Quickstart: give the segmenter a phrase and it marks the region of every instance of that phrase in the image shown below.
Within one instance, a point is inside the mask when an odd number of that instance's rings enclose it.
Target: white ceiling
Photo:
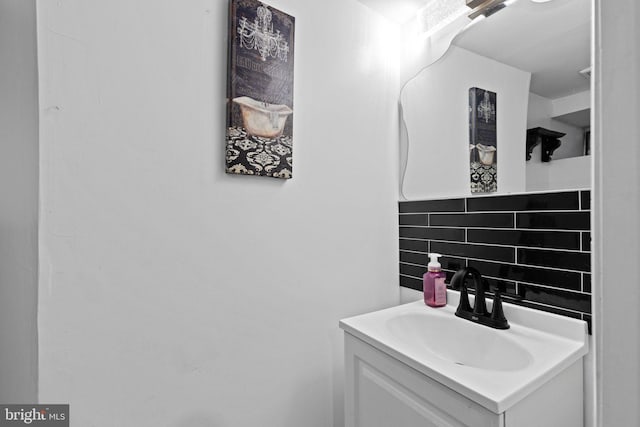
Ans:
[[[531,91],[547,98],[554,99],[589,89],[589,81],[578,72],[590,66],[590,0],[556,0],[545,3],[536,3],[529,0],[519,0],[514,3],[471,27],[457,37],[453,44],[458,46],[532,73]],[[417,12],[431,0],[357,0],[361,3],[377,11],[395,22],[404,23],[417,16]]]
[[[400,24],[404,23],[411,19],[416,17],[417,11],[426,5],[431,0],[356,0],[361,3],[380,13],[389,19]]]
[[[515,67],[532,73],[531,91],[546,98],[553,99],[588,90],[590,86],[589,80],[581,75],[580,71],[590,66],[590,2],[586,0],[557,0],[546,3],[537,3],[527,0],[520,0],[468,29],[456,38],[455,45]]]

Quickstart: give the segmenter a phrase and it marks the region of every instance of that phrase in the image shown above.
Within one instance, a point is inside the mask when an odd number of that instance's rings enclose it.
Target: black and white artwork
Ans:
[[[496,119],[496,93],[475,87],[469,89],[469,130],[470,140],[469,144],[470,156],[470,179],[471,193],[488,193],[497,191],[497,142]]]
[[[292,140],[293,106],[293,78],[295,18],[257,0],[231,0],[230,5],[229,65],[228,78],[226,151],[226,172],[232,174],[263,176],[286,179],[292,178],[293,144]]]

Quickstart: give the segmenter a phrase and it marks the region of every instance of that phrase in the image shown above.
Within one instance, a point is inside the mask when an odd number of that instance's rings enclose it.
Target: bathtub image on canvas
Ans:
[[[496,120],[496,93],[475,87],[469,90],[469,124],[470,176],[471,193],[488,193],[497,191],[497,143]]]
[[[230,5],[229,63],[227,105],[226,172],[232,174],[263,176],[286,179],[292,178],[293,142],[293,75],[295,18],[264,3],[254,0],[231,0]]]

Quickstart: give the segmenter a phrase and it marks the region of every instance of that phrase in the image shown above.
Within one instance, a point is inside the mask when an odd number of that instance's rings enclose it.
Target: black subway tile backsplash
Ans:
[[[498,244],[504,245],[532,247],[578,250],[580,249],[580,232],[561,232],[549,233],[545,231],[509,230],[497,229],[469,229],[467,232],[467,238],[468,242]]]
[[[400,251],[400,256],[399,258],[401,263],[405,263],[416,264],[421,265],[425,263],[425,259],[428,255],[425,253],[411,252],[404,251]]]
[[[561,308],[587,313],[591,313],[591,297],[587,294],[556,289],[529,285],[518,284],[518,290],[520,297],[526,300],[543,304],[552,305]]]
[[[583,292],[590,293],[591,293],[591,274],[584,274],[582,275],[583,281],[583,289],[582,287]]]
[[[400,251],[401,273],[402,274],[413,276],[418,278],[422,276],[426,271],[428,261],[428,257],[427,253],[418,253],[414,252]],[[454,272],[465,266],[466,259],[444,256],[439,259],[443,270]]]
[[[496,289],[501,289],[502,296],[508,296],[512,298],[521,299],[517,294],[517,283],[515,282],[499,279],[486,278],[489,285],[489,289],[487,292],[488,295],[493,296]],[[469,293],[473,294],[476,292],[472,286],[467,289]]]
[[[465,199],[461,198],[459,199],[447,199],[437,200],[415,201],[409,201],[399,202],[399,213],[413,213],[436,212],[465,212]]]
[[[559,192],[496,196],[484,196],[443,200],[399,202],[400,243],[400,286],[422,290],[422,278],[428,262],[427,252],[442,253],[441,263],[446,274],[448,284],[455,271],[466,265],[477,268],[489,281],[492,292],[499,284],[505,288],[505,301],[566,316],[591,320],[590,227],[590,191],[567,191]]]
[[[469,260],[468,265],[474,267],[484,275],[496,278],[502,278],[517,281],[538,284],[577,291],[581,290],[581,273],[569,271],[532,267],[510,264]]]
[[[583,232],[582,235],[582,250],[585,251],[591,251],[591,233],[589,232]]]
[[[406,214],[399,216],[399,223],[402,227],[402,225],[406,225],[427,226],[428,224],[428,214]]]
[[[422,279],[406,276],[401,274],[400,277],[400,286],[420,291],[424,290],[423,289],[423,283]]]
[[[582,318],[583,314],[579,312],[561,309],[557,307],[553,306],[540,304],[518,298],[515,299],[508,295],[505,295],[504,301],[515,304],[530,308],[536,309],[548,312],[573,318],[578,319]]]
[[[588,212],[556,212],[552,213],[544,212],[537,212],[533,213],[516,213],[516,228],[544,229],[577,230],[590,230],[590,216]]]
[[[590,191],[586,190],[585,191],[581,191],[581,209],[584,210],[590,210]]]
[[[417,265],[402,263],[401,261],[400,266],[400,274],[417,278],[422,278],[424,274],[427,270],[427,266],[415,266]]]
[[[514,215],[511,213],[478,213],[474,214],[430,214],[430,225],[435,226],[477,227],[498,228],[513,228],[514,224]]]
[[[466,258],[459,258],[448,256],[442,256],[439,260],[441,264],[443,269],[455,272],[462,268],[466,266]]]
[[[400,250],[407,250],[412,251],[425,252],[425,253],[429,252],[429,241],[422,240],[404,239],[401,236],[399,243]]]
[[[400,233],[400,237],[409,238],[428,239],[437,240],[458,241],[463,242],[465,239],[465,233],[464,229],[456,228],[423,227],[403,227],[401,226],[399,231]]]
[[[477,258],[511,263],[515,262],[515,251],[513,247],[479,245],[471,244],[451,243],[445,242],[433,241],[431,244],[431,251],[445,255],[452,255],[460,257]]]
[[[521,248],[517,250],[517,258],[518,264],[557,268],[562,269],[577,270],[586,272],[590,272],[590,254],[581,252],[570,252],[554,250],[528,249]]]
[[[469,212],[480,211],[528,211],[551,210],[579,210],[579,191],[570,191],[572,192],[544,193],[483,197],[468,198],[467,209]]]

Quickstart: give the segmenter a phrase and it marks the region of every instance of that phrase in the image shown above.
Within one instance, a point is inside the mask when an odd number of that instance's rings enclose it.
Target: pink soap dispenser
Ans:
[[[438,258],[442,255],[435,253],[429,253],[430,261],[428,264],[428,271],[423,276],[423,286],[424,300],[425,304],[434,307],[441,307],[446,305],[447,300],[445,279],[446,275],[441,269],[441,265],[438,261]]]

